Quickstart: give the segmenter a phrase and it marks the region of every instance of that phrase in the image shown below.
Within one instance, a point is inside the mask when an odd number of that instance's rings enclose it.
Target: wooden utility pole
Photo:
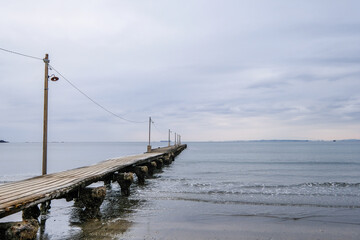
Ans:
[[[177,135],[175,131],[174,143],[174,147],[176,145],[177,139],[176,141]]]
[[[170,147],[170,141],[171,143],[170,138],[170,134],[171,132],[169,128],[168,137],[168,147]]]
[[[43,127],[43,152],[42,171],[42,175],[46,175],[47,173],[47,134],[48,114],[48,65],[50,61],[49,58],[48,54],[45,54],[45,58],[43,60],[45,64],[45,68],[44,85],[44,108]]]
[[[149,140],[147,148],[147,152],[151,152],[151,123],[152,121],[150,116],[149,118]]]

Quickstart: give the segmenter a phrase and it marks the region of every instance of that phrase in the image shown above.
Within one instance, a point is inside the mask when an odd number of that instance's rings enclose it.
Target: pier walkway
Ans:
[[[69,200],[80,198],[85,191],[83,191],[87,186],[95,182],[104,181],[107,185],[113,181],[118,181],[125,194],[129,191],[123,181],[130,180],[132,183],[132,173],[135,173],[139,181],[144,180],[144,176],[155,168],[161,168],[163,164],[171,162],[180,152],[186,148],[186,144],[155,149],[148,153],[112,159],[101,162],[95,165],[83,167],[57,173],[49,174],[6,184],[0,185],[0,218],[1,218],[28,208],[35,207],[40,203],[49,203],[51,199],[65,198]]]

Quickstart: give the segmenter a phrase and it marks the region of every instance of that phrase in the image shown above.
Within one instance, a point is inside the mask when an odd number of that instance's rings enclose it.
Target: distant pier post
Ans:
[[[149,118],[149,136],[147,150],[148,153],[151,152],[151,123],[152,121],[150,116]]]
[[[168,147],[170,147],[171,140],[170,139],[170,134],[171,132],[169,128],[168,137]]]

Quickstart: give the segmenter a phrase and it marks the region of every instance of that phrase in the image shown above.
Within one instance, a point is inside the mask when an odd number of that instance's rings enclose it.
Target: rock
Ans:
[[[9,239],[14,240],[31,240],[36,238],[37,233],[39,226],[39,222],[35,219],[29,219],[21,222],[5,223],[1,224],[0,229],[0,238],[5,240]],[[1,230],[5,230],[6,231],[1,231]]]

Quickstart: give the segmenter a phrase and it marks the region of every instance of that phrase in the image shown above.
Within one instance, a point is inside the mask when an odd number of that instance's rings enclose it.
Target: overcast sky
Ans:
[[[233,0],[93,1],[14,1],[2,1],[0,11],[0,47],[41,58],[48,52],[52,66],[90,97],[114,113],[134,121],[146,121],[151,115],[157,128],[153,128],[153,141],[166,140],[168,128],[181,134],[184,141],[276,139],[341,139],[360,138],[360,1],[338,0],[253,0],[249,1]],[[44,62],[0,51],[0,138],[12,141],[42,141]],[[49,141],[147,141],[148,123],[128,123],[109,114],[83,96],[61,77],[58,82],[50,82],[49,103]]]

